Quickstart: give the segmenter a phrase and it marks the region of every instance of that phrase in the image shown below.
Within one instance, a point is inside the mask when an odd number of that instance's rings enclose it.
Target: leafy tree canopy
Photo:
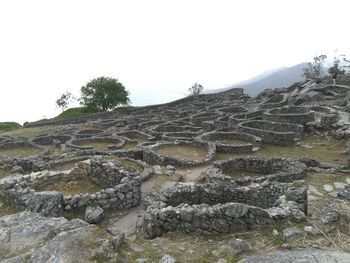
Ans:
[[[92,109],[106,111],[115,109],[118,105],[127,105],[130,101],[129,97],[129,93],[122,84],[116,79],[108,77],[100,77],[92,80],[85,85],[81,89],[81,93],[80,104]]]

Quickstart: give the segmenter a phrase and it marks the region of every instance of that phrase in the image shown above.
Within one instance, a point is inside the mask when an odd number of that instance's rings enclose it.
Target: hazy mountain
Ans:
[[[302,73],[303,75],[303,70],[307,65],[306,63],[302,63],[292,67],[286,68],[285,67],[276,69],[268,70],[248,80],[237,83],[225,88],[215,90],[205,91],[205,93],[219,92],[228,90],[232,88],[237,88],[235,87],[243,88],[245,93],[251,96],[256,96],[262,91],[268,88],[274,89],[275,88],[280,88],[284,86],[289,86],[292,84],[303,80]]]

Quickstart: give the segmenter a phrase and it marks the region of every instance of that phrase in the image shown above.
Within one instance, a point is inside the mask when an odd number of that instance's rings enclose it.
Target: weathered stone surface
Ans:
[[[176,261],[177,260],[173,257],[167,254],[166,254],[164,255],[163,255],[159,262],[160,263],[175,263]]]
[[[329,224],[338,222],[340,218],[340,216],[339,212],[332,207],[330,206],[326,206],[322,208],[315,211],[315,216],[322,224],[327,225]]]
[[[211,253],[215,256],[219,256],[222,253],[228,254],[233,256],[242,254],[243,253],[250,252],[252,249],[250,245],[247,241],[240,239],[229,239],[231,240],[226,240],[222,241],[217,245],[215,250]]]
[[[92,224],[97,224],[101,222],[104,216],[104,210],[100,207],[94,207],[88,206],[85,211],[85,221]]]
[[[282,233],[283,234],[283,238],[285,242],[292,242],[303,237],[305,234],[305,233],[296,227],[289,227],[285,229],[284,229]]]
[[[44,217],[39,214],[27,211],[7,216],[0,217],[0,262],[31,262],[39,263],[54,262],[67,263],[74,262],[83,263],[88,262],[90,257],[93,256],[92,251],[101,247],[103,242],[107,242],[108,233],[98,230],[96,226],[89,225],[83,221],[78,219],[70,221],[62,217]],[[106,257],[114,256],[113,250],[104,251]]]
[[[45,216],[51,216],[58,217],[63,216],[63,212],[64,208],[63,203],[63,196],[61,193],[57,192],[38,192],[31,196],[29,200],[28,199],[28,204],[27,206],[28,210],[35,212],[39,212]]]
[[[287,263],[350,263],[350,253],[345,253],[328,251],[312,250],[303,250],[299,251],[277,252],[264,255],[252,256],[238,262],[243,263],[282,263],[280,262]]]

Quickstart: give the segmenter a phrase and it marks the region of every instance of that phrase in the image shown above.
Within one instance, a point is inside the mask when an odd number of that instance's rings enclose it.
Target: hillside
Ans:
[[[292,67],[286,68],[284,67],[276,69],[266,71],[259,75],[252,78],[233,85],[229,86],[225,88],[214,90],[209,90],[208,93],[219,92],[228,90],[232,88],[243,88],[245,93],[251,96],[257,96],[259,93],[268,88],[274,89],[276,88],[280,88],[284,86],[289,86],[296,82],[300,82],[304,79],[302,76],[303,72],[303,68],[307,67],[305,62]]]

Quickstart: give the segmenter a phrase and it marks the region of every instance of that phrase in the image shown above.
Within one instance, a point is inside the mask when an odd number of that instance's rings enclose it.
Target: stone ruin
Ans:
[[[143,213],[140,233],[147,238],[154,238],[169,232],[179,232],[198,235],[218,235],[248,231],[287,221],[303,223],[309,217],[307,171],[319,171],[323,169],[347,169],[346,163],[341,166],[322,162],[316,158],[288,158],[259,155],[267,147],[302,147],[297,143],[307,135],[326,133],[337,139],[350,138],[349,88],[344,86],[299,83],[287,88],[265,91],[255,98],[250,98],[239,89],[215,94],[192,96],[166,104],[143,107],[60,120],[43,121],[26,124],[26,128],[54,129],[46,134],[31,137],[6,135],[0,137],[0,200],[17,209],[36,212],[48,217],[59,217],[82,211],[96,212],[101,211],[126,211],[139,206]],[[155,191],[145,191],[144,186],[157,175],[167,176],[169,182]],[[86,183],[95,187],[92,192],[79,188],[68,193],[55,185],[63,182],[75,185]],[[184,170],[201,169],[200,176],[187,178],[180,172]],[[350,199],[350,186],[344,186],[338,195]]]

